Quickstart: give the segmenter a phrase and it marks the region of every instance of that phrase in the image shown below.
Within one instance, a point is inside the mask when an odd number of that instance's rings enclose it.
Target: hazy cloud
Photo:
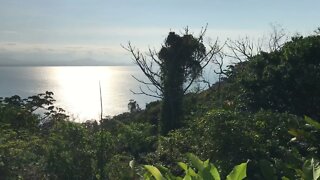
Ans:
[[[130,59],[126,56],[126,52],[120,47],[108,47],[92,45],[63,45],[41,44],[10,43],[0,43],[0,65],[51,65],[91,65],[130,65],[131,63]]]

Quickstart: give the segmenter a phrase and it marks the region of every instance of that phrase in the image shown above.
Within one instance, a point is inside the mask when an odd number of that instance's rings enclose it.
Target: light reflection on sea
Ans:
[[[131,76],[132,74],[141,78],[143,77],[137,67],[129,66],[60,66],[58,67],[0,67],[0,96],[9,96],[17,94],[24,97],[47,91],[53,91],[55,95],[56,105],[64,109],[74,117],[76,121],[84,121],[90,119],[99,119],[100,113],[99,80],[101,84],[104,116],[109,115],[115,115],[127,111],[127,105],[130,99],[135,99],[143,108],[147,102],[155,100],[154,98],[138,95],[133,95],[130,91],[130,89],[138,89],[139,85]]]

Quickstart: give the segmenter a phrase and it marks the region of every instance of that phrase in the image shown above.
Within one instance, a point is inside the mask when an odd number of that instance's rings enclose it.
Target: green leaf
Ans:
[[[283,180],[290,180],[290,179],[284,176],[280,179]]]
[[[242,164],[235,166],[228,176],[227,175],[227,180],[241,180],[245,178],[246,176],[247,163],[242,163]]]
[[[190,177],[194,177],[197,176],[197,175],[193,169],[188,167],[188,165],[182,162],[178,162],[178,164],[185,172],[186,173],[185,178],[188,178],[190,175]]]
[[[214,178],[211,174],[210,171],[210,167],[208,167],[210,166],[206,167],[198,174],[205,180],[214,180]]]
[[[189,170],[188,169],[188,168],[187,164],[186,164],[182,162],[178,162],[178,165],[185,171]]]
[[[208,158],[207,160],[203,162],[203,166],[205,167],[209,166],[210,163]]]
[[[261,171],[264,178],[265,179],[271,180],[272,179],[277,179],[276,174],[275,176],[275,171],[272,165],[269,161],[265,160],[260,160],[259,163],[260,171]]]
[[[299,137],[302,136],[303,132],[302,130],[292,129],[291,128],[288,132],[289,134],[295,137]]]
[[[216,180],[220,180],[220,178],[221,180],[220,175],[216,167],[212,164],[210,165],[211,167],[210,172],[214,179]]]
[[[185,174],[192,176],[193,177],[197,176],[197,174],[193,169],[189,167],[187,173]]]
[[[315,179],[318,180],[320,179],[320,167],[318,163],[318,166],[314,168],[314,170],[313,174]]]
[[[303,177],[304,179],[317,180],[320,176],[320,167],[319,162],[315,161],[313,158],[310,160],[306,160],[304,164],[302,169],[303,173]]]
[[[291,129],[287,132],[292,135],[297,139],[308,139],[310,137],[310,133],[300,129]],[[294,140],[293,138],[292,140]]]
[[[169,169],[163,166],[158,166],[158,170],[163,173],[170,173]]]
[[[183,179],[184,180],[192,180],[192,177],[189,175],[187,173]]]
[[[150,180],[151,178],[151,173],[150,172],[146,172],[145,174],[144,172],[143,179],[146,180]]]
[[[205,168],[204,165],[203,161],[201,161],[198,157],[191,153],[187,153],[187,156],[188,158],[191,162],[194,167],[199,171],[201,171]]]
[[[161,174],[162,172],[162,174],[165,178],[174,180],[178,178],[176,177],[171,173],[169,169],[163,166],[158,166],[158,170],[159,170]]]
[[[320,123],[314,120],[309,117],[305,116],[304,119],[307,123],[320,130]]]
[[[147,171],[151,173],[153,177],[157,180],[166,180],[162,175],[160,171],[155,167],[150,165],[145,165],[144,167]]]

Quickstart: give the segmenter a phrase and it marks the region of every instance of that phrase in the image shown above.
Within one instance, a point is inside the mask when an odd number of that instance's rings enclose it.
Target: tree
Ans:
[[[130,113],[132,113],[140,111],[141,109],[139,105],[135,100],[131,99],[130,98],[128,105],[128,109]]]
[[[217,41],[213,44],[209,45],[208,51],[203,43],[203,39],[206,29],[206,28],[201,31],[199,37],[194,37],[189,31],[187,27],[184,34],[180,35],[170,31],[159,53],[149,48],[147,54],[145,54],[135,48],[129,43],[125,49],[129,51],[133,57],[134,62],[137,64],[149,81],[143,81],[133,76],[137,81],[145,85],[148,91],[145,91],[140,85],[140,92],[132,92],[136,94],[142,94],[163,99],[161,117],[161,129],[163,134],[165,134],[171,130],[179,127],[183,118],[183,113],[182,104],[183,96],[191,86],[196,79],[200,77],[203,71],[204,67],[206,67],[210,61],[220,50]]]
[[[13,128],[17,129],[22,128],[32,129],[36,130],[40,124],[42,128],[43,127],[51,121],[59,119],[66,119],[69,117],[64,113],[65,111],[61,108],[55,107],[53,104],[55,101],[53,97],[53,93],[48,91],[32,96],[23,99],[17,95],[11,96],[13,97],[0,98],[0,123],[5,123],[10,124]]]
[[[320,77],[320,35],[312,35],[314,36],[302,37],[293,37],[291,41],[287,42],[278,50],[267,53],[268,52],[263,52],[251,58],[243,67],[241,72],[238,72],[234,78],[237,83],[236,85],[240,92],[238,97],[241,97],[240,101],[244,102],[246,108],[250,108],[251,110],[270,109],[280,112],[289,112],[298,115],[307,115],[318,120],[320,116],[320,83],[319,85]]]

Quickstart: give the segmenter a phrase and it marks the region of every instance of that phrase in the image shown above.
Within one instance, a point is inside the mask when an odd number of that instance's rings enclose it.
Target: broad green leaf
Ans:
[[[280,179],[283,180],[290,180],[290,179],[284,176]]]
[[[171,173],[169,169],[163,166],[158,166],[158,168],[160,172],[160,174],[161,172],[163,176],[168,179],[172,179],[173,180],[178,178],[176,177]]]
[[[231,172],[227,177],[227,180],[241,180],[245,178],[246,176],[247,163],[242,163],[242,164],[235,166]]]
[[[199,171],[202,171],[200,170],[204,169],[203,161],[201,161],[198,157],[191,153],[187,153],[187,156],[188,158],[191,162],[194,167]]]
[[[215,180],[220,180],[220,178],[221,180],[220,175],[216,167],[212,164],[210,165],[211,167],[210,172],[212,176],[213,176]]]
[[[184,175],[186,176],[182,179],[185,180],[192,180],[192,177],[191,176],[187,174],[188,175]]]
[[[271,163],[269,161],[265,160],[260,160],[259,163],[260,171],[261,171],[264,178],[265,179],[271,180],[273,179],[277,179],[277,177],[276,177],[274,168],[273,168]]]
[[[314,120],[309,117],[305,116],[304,118],[307,123],[320,130],[320,123]]]
[[[159,171],[163,173],[170,173],[169,169],[163,166],[157,166]]]
[[[207,159],[207,160],[203,162],[204,167],[205,167],[209,166],[209,162],[210,164],[209,159]]]
[[[187,173],[189,175],[193,177],[197,176],[197,174],[193,169],[189,167]]]
[[[214,180],[214,178],[211,174],[210,171],[210,167],[208,167],[210,166],[206,167],[198,174],[205,180]]]
[[[320,180],[320,166],[318,162],[317,166],[314,167],[313,174],[314,174],[314,178],[318,180],[319,178]]]
[[[188,165],[182,162],[178,162],[178,165],[185,171],[186,175],[187,176],[188,176],[192,177],[197,176],[197,175],[192,168],[189,168]]]
[[[150,180],[152,175],[151,174],[148,170],[146,173],[145,172],[143,176],[144,180]]]
[[[144,166],[147,171],[149,171],[156,180],[166,180],[162,175],[160,171],[155,167],[150,165],[146,165]]]
[[[310,160],[305,161],[305,162],[302,169],[303,173],[303,177],[304,179],[317,180],[320,176],[320,167],[319,162],[315,161],[313,158]]]
[[[314,180],[313,175],[313,165],[312,160],[306,160],[303,166],[302,171],[302,175],[304,179],[313,180]]]
[[[178,165],[185,171],[189,170],[188,169],[188,168],[187,164],[186,164],[182,162],[178,162]]]

